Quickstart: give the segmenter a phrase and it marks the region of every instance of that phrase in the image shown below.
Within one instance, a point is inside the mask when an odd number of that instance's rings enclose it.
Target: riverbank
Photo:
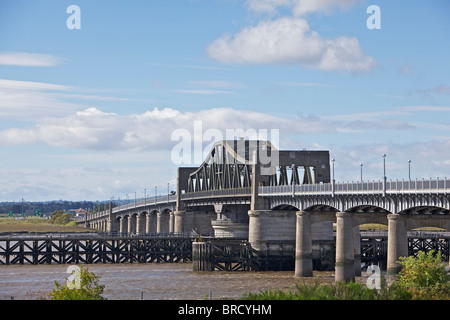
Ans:
[[[64,232],[62,233],[71,232],[89,232],[90,230],[83,227],[76,226],[70,225],[60,225],[50,224],[48,219],[37,218],[31,217],[33,218],[24,218],[20,219],[16,218],[0,218],[0,234],[17,233],[53,233]]]

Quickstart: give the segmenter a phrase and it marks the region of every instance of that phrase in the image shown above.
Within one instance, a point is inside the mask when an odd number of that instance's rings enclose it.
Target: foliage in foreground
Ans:
[[[445,266],[442,262],[440,253],[435,255],[432,250],[428,253],[420,252],[417,258],[411,257],[401,258],[399,262],[402,266],[402,270],[391,284],[388,284],[382,276],[381,279],[381,289],[369,289],[365,284],[350,282],[341,282],[328,285],[322,284],[317,280],[314,284],[301,283],[296,285],[296,290],[269,290],[259,293],[246,293],[241,298],[246,300],[355,300],[450,300],[450,277],[447,273]]]
[[[441,255],[439,251],[436,255],[433,250],[427,253],[419,252],[417,258],[411,257],[400,257],[400,263],[402,266],[402,270],[397,276],[397,281],[398,285],[408,291],[411,295],[412,299],[441,300],[441,299],[450,300],[450,277],[444,265],[441,260]]]
[[[104,289],[104,285],[100,285],[99,282],[101,275],[96,275],[81,266],[79,269],[79,274],[75,274],[77,278],[71,281],[66,278],[66,284],[61,284],[55,281],[56,288],[49,294],[51,300],[105,300],[107,299],[101,296]]]

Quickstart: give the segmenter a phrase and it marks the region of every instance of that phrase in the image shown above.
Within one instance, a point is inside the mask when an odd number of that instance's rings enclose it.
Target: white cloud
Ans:
[[[66,91],[70,89],[70,87],[62,85],[46,83],[41,82],[21,81],[4,79],[0,79],[0,88],[5,89],[29,90],[34,91]]]
[[[28,53],[20,52],[5,52],[0,54],[0,65],[14,66],[35,67],[50,67],[58,65],[63,63],[64,59],[56,56],[45,54]]]
[[[61,100],[61,94],[71,89],[70,87],[61,85],[41,82],[21,81],[0,79],[0,117],[2,120],[11,119],[26,121],[31,120],[47,115],[53,115],[55,116],[67,114],[83,107],[78,104]]]
[[[197,141],[204,139],[205,130],[212,129],[221,134],[222,138],[227,138],[227,130],[240,130],[244,132],[252,129],[258,133],[265,129],[268,133],[273,129],[278,129],[280,134],[280,144],[294,136],[321,134],[330,134],[387,130],[410,130],[418,128],[415,124],[393,118],[401,114],[408,114],[408,111],[389,111],[370,114],[339,115],[335,116],[321,117],[314,115],[303,115],[299,114],[295,117],[276,116],[260,112],[222,108],[202,110],[195,112],[184,112],[170,108],[149,110],[141,114],[120,115],[115,113],[107,113],[95,108],[89,108],[66,116],[58,117],[49,117],[38,119],[35,125],[27,128],[11,128],[0,131],[0,145],[16,145],[42,143],[50,146],[92,150],[123,150],[134,151],[157,150],[168,150],[176,144],[172,141],[172,133],[178,129],[182,129]],[[202,128],[195,127],[196,123],[200,123]]]
[[[303,18],[291,17],[284,17],[275,20],[259,22],[256,26],[246,27],[234,36],[224,35],[215,40],[208,46],[207,51],[210,57],[224,63],[251,64],[299,64],[328,71],[369,72],[376,66],[375,59],[363,53],[357,38],[341,36],[335,39],[328,39],[311,30],[307,21]]]
[[[231,91],[221,90],[201,89],[183,89],[181,90],[176,91],[178,92],[188,94],[207,95],[230,94],[234,94],[235,93]]]
[[[298,16],[307,14],[315,12],[319,12],[327,14],[331,13],[335,8],[339,8],[341,10],[347,10],[351,8],[355,4],[356,0],[294,0],[294,5],[293,10],[294,14]]]
[[[73,102],[77,100],[98,101],[138,101],[134,98],[127,98],[103,95],[78,93],[76,88],[64,85],[43,82],[23,81],[4,79],[0,79],[0,119],[27,121],[48,116],[62,116],[74,113],[78,110],[86,109],[86,104]]]
[[[171,133],[177,129],[184,128],[194,135],[194,122],[199,120],[202,124],[202,130],[216,129],[223,133],[224,138],[227,129],[242,129],[267,130],[285,128],[290,128],[287,133],[293,133],[302,134],[318,132],[326,132],[330,130],[320,118],[302,117],[298,119],[289,119],[252,111],[245,111],[223,108],[203,110],[195,113],[188,112],[184,113],[173,109],[162,109],[155,108],[142,114],[120,115],[113,113],[106,113],[94,108],[90,108],[65,117],[48,117],[40,120],[33,126],[25,129],[11,128],[0,131],[0,144],[7,145],[27,144],[40,142],[50,146],[102,150],[131,150],[138,151],[156,149],[168,149],[175,144],[171,140]],[[308,121],[308,127],[299,125],[302,121]]]
[[[300,16],[316,12],[324,13],[328,14],[332,12],[336,7],[342,10],[346,10],[350,8],[355,4],[356,0],[247,0],[247,5],[250,10],[257,12],[270,13],[274,13],[278,8],[283,7],[288,8],[293,11],[294,15]]]

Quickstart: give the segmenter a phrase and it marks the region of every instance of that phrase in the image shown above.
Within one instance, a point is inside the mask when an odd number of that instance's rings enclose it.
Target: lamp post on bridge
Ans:
[[[408,160],[408,175],[410,181],[411,179],[411,160]]]
[[[332,161],[332,195],[334,198],[335,192],[335,172],[334,168],[335,160],[334,158],[330,161]]]
[[[362,184],[363,181],[363,163],[361,163],[360,166],[360,178]]]
[[[383,195],[385,198],[386,194],[386,166],[385,164],[386,154],[384,154],[382,155],[383,159]]]

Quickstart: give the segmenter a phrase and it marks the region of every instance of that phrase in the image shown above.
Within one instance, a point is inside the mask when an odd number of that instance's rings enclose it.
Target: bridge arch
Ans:
[[[299,211],[299,208],[296,207],[290,204],[279,204],[272,208],[271,209],[271,210],[280,211]]]
[[[148,233],[156,233],[157,231],[157,219],[158,211],[155,209],[150,211],[146,214],[146,223],[145,232]]]
[[[411,230],[426,227],[432,227],[446,230],[450,232],[450,210],[448,209],[436,206],[416,206],[404,210],[398,213],[400,216],[404,217],[405,221],[405,226],[406,230]]]
[[[147,213],[148,215],[147,211],[144,210],[137,213],[136,226],[136,233],[138,234],[142,234],[146,233]]]
[[[174,223],[173,214],[172,210],[169,208],[164,208],[164,209],[158,212],[157,217],[157,232],[160,233],[168,233],[173,232]]]
[[[118,215],[116,218],[118,227],[118,231],[121,233],[125,233],[128,232],[128,217],[124,215]]]

